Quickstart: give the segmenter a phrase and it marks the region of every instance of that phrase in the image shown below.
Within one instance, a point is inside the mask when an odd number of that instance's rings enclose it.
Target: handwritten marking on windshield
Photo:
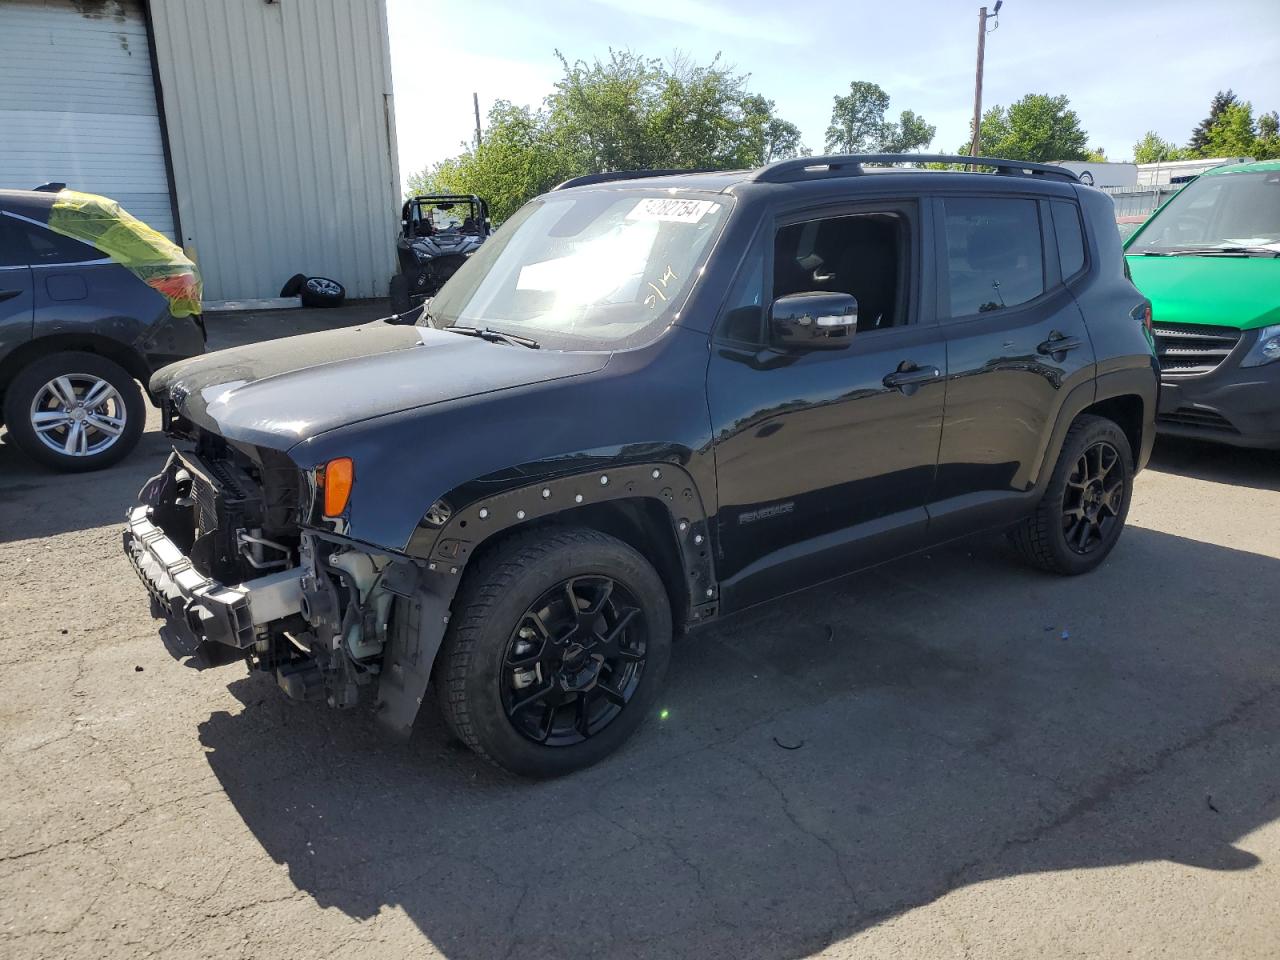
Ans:
[[[667,298],[664,292],[670,282],[679,279],[674,273],[670,265],[667,265],[662,276],[659,280],[661,288],[651,280],[647,285],[653,291],[644,301],[645,305],[651,308],[656,307],[659,301],[667,302]]]

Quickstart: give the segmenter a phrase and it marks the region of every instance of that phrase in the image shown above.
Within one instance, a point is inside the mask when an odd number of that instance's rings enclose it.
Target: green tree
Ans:
[[[930,145],[937,129],[914,111],[904,110],[897,121],[887,119],[890,97],[878,84],[866,81],[851,81],[848,95],[834,97],[831,119],[825,135],[825,146],[828,151],[847,153],[909,152]]]
[[[1254,150],[1252,154],[1256,159],[1271,159],[1280,158],[1280,115],[1275,110],[1262,114],[1258,119],[1258,136]]]
[[[1252,113],[1251,103],[1246,102],[1236,102],[1227,107],[1219,116],[1216,122],[1209,128],[1203,155],[1212,157],[1231,156],[1251,156],[1256,152],[1257,142],[1257,130]]]
[[[888,94],[877,84],[865,81],[851,81],[848,95],[834,97],[831,120],[825,136],[825,147],[829,152],[868,153],[877,151],[884,138],[885,115],[890,101]]]
[[[1162,138],[1154,131],[1147,131],[1142,138],[1133,145],[1133,155],[1135,163],[1147,163],[1166,162],[1175,160],[1188,159],[1187,151],[1178,147],[1171,141],[1167,141]]]
[[[1280,118],[1275,111],[1263,113],[1255,120],[1251,103],[1240,99],[1229,89],[1214,96],[1209,116],[1194,130],[1186,155],[1193,157],[1249,156],[1258,159],[1280,158]]]
[[[551,93],[537,109],[500,101],[491,108],[482,143],[409,177],[410,192],[441,191],[476,193],[488,200],[495,220],[505,219],[525,201],[570,177],[597,171],[673,168],[741,168],[804,152],[798,128],[776,115],[773,101],[748,90],[747,78],[721,63],[719,56],[703,66],[681,56],[668,64],[626,51],[610,51],[608,59],[570,62],[557,51],[564,72]]]
[[[527,198],[547,190],[575,173],[562,153],[552,148],[545,113],[499,100],[490,108],[487,127],[482,143],[408,177],[409,194],[430,193],[473,193],[488,200],[493,218],[500,221],[511,215]]]
[[[775,102],[758,95],[751,95],[743,99],[744,122],[751,132],[753,151],[757,151],[763,163],[808,154],[801,141],[801,133],[796,125],[774,115]]]
[[[933,140],[936,132],[936,126],[927,123],[921,116],[910,110],[903,110],[897,122],[888,125],[883,150],[892,153],[906,153],[929,147]]]
[[[1028,94],[1006,108],[997,105],[984,112],[981,123],[981,154],[996,157],[1041,162],[1089,159],[1087,134],[1081,127],[1078,115],[1069,106],[1066,95]],[[971,145],[966,142],[957,152],[968,153]]]
[[[1193,130],[1187,149],[1190,156],[1210,156],[1206,152],[1209,142],[1209,132],[1217,123],[1227,109],[1239,102],[1232,89],[1224,91],[1218,91],[1212,99],[1208,116]]]

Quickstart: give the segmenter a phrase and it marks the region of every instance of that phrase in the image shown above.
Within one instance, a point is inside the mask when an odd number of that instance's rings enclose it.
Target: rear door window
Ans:
[[[944,201],[948,283],[951,317],[964,317],[1011,308],[1035,299],[1045,291],[1043,246],[1038,203],[1030,198],[949,198]]]

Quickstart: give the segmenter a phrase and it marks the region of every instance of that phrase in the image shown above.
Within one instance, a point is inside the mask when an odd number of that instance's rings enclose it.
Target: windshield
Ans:
[[[1280,252],[1280,170],[1202,176],[1180,191],[1147,226],[1130,246],[1129,252],[1194,252],[1228,248],[1239,248]]]
[[[483,215],[477,204],[464,199],[460,201],[433,202],[410,201],[406,233],[411,237],[422,237],[448,233],[479,233],[483,225]]]
[[[669,324],[683,304],[719,233],[730,204],[729,198],[667,192],[578,191],[543,197],[526,204],[449,280],[428,306],[432,325],[487,328],[573,349],[609,349],[640,344]]]

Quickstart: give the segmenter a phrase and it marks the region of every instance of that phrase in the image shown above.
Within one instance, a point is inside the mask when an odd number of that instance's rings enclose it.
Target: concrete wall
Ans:
[[[206,301],[274,296],[293,273],[329,276],[345,284],[349,297],[383,296],[394,267],[394,242],[400,203],[385,0],[149,0],[184,245],[194,252],[204,277]]]

